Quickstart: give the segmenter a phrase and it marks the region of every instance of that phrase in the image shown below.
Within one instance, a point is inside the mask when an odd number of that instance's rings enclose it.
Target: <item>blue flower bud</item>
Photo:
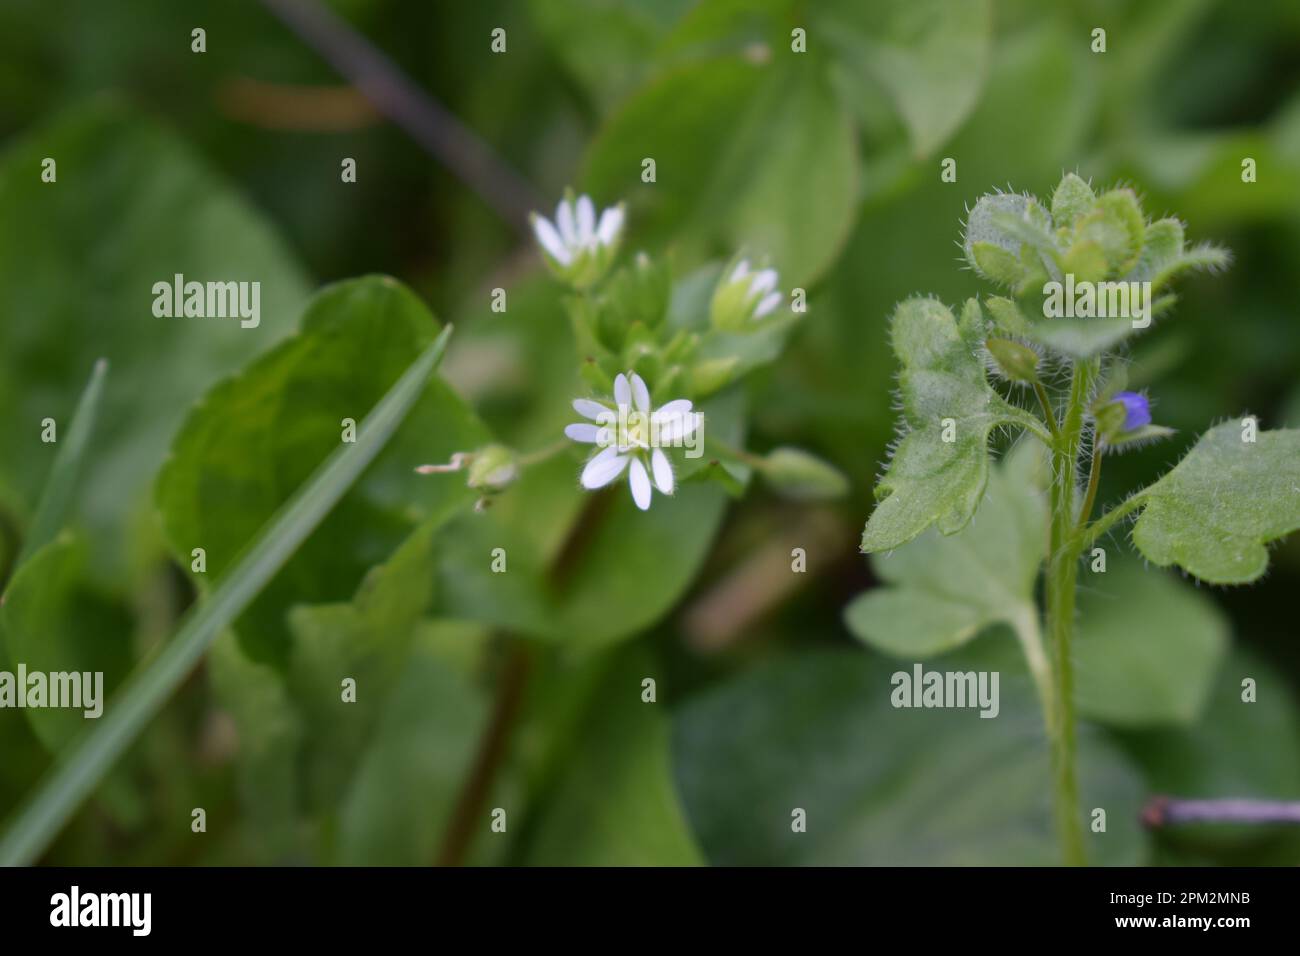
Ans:
[[[1114,396],[1114,401],[1119,403],[1123,407],[1125,414],[1122,431],[1127,432],[1149,425],[1152,420],[1149,401],[1146,396],[1139,393],[1128,391],[1121,391]]]

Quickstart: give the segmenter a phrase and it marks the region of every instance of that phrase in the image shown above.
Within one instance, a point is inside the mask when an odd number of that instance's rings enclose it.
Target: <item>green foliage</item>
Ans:
[[[1047,770],[1047,747],[1036,725],[1035,706],[1027,682],[1013,678],[1015,662],[986,657],[943,658],[945,670],[1002,669],[1001,710],[996,720],[984,721],[973,710],[901,710],[890,706],[891,670],[868,655],[826,651],[797,653],[775,658],[687,703],[674,727],[678,781],[690,822],[710,863],[726,865],[977,865],[1045,865],[1057,860],[1051,838],[1049,796],[1041,781]],[[1084,757],[1089,805],[1108,808],[1108,832],[1096,841],[1098,859],[1115,865],[1141,861],[1144,842],[1137,821],[1141,785],[1131,766],[1104,741],[1089,735]],[[807,833],[792,830],[794,808],[807,812]]]
[[[96,551],[119,552],[124,508],[141,498],[186,407],[218,379],[286,332],[305,297],[305,276],[263,219],[182,142],[119,104],[102,101],[67,112],[9,147],[0,163],[0,313],[23,320],[0,323],[0,394],[15,420],[33,424],[0,433],[0,458],[26,496],[33,497],[48,467],[34,423],[72,404],[87,371],[102,357],[114,368],[114,385],[104,392],[97,435],[96,480],[83,486],[78,505],[96,535]],[[261,283],[261,321],[257,329],[242,329],[236,320],[154,318],[150,311],[153,284],[179,273],[201,281],[212,277]],[[38,174],[43,157],[58,157],[59,183],[42,184]],[[203,344],[189,348],[192,335]]]
[[[1209,598],[1171,575],[1143,569],[1137,561],[1121,558],[1109,563],[1106,572],[1089,574],[1081,591],[1077,653],[1078,709],[1083,717],[1113,726],[1142,726],[1193,723],[1203,713],[1210,690],[1226,653],[1229,629],[1222,613]]]
[[[228,627],[277,573],[382,449],[422,391],[443,355],[450,330],[445,331],[426,348],[360,424],[355,445],[337,448],[274,515],[237,563],[230,568],[205,604],[193,613],[163,650],[133,676],[92,731],[82,737],[8,825],[0,842],[0,864],[28,863],[44,849],[83,799],[141,732],[208,649],[215,638]]]
[[[343,441],[344,419],[358,421],[433,338],[439,326],[414,295],[390,279],[368,278],[335,285],[318,294],[304,314],[301,332],[264,355],[239,374],[219,384],[189,413],[157,482],[157,500],[170,546],[184,568],[192,566],[191,550],[204,548],[208,570],[194,578],[202,589],[233,564],[248,541],[324,455]],[[395,549],[411,527],[411,520],[444,509],[449,501],[470,502],[472,493],[459,482],[422,482],[411,474],[411,460],[479,446],[488,434],[446,385],[431,381],[390,450],[263,593],[236,627],[254,659],[284,662],[288,645],[283,616],[291,604],[320,602],[354,589],[364,573]]]
[[[1152,313],[1172,305],[1172,297],[1155,298],[1178,274],[1197,269],[1219,269],[1229,262],[1226,251],[1210,245],[1185,247],[1182,223],[1170,218],[1148,223],[1134,191],[1121,187],[1098,195],[1076,174],[1068,173],[1054,190],[1049,212],[1034,196],[1006,193],[981,196],[969,213],[962,243],[968,263],[980,276],[1012,292],[1022,316],[1013,318],[1005,301],[999,306],[1000,326],[1072,359],[1085,359],[1117,346],[1143,325],[1135,325],[1136,303],[1129,306],[1134,315],[1073,317],[1049,314],[1061,303],[1062,290],[1050,293],[1047,284],[1070,282],[1064,294],[1069,296],[1074,283],[1151,282]]]
[[[991,431],[1006,423],[1031,428],[1040,427],[1031,415],[1001,399],[986,382],[984,368],[972,351],[982,332],[982,320],[972,312],[960,330],[950,310],[934,299],[916,298],[898,305],[892,321],[892,345],[903,367],[899,377],[905,432],[876,491],[882,500],[868,522],[862,538],[862,550],[868,552],[894,549],[914,538],[933,524],[946,534],[956,533],[970,520],[984,492],[989,464],[987,445]]]
[[[1046,510],[1039,481],[1032,474],[1042,466],[1034,448],[1023,444],[1014,457],[993,471],[976,520],[955,535],[945,536],[933,528],[891,555],[871,559],[874,572],[888,585],[860,594],[845,610],[845,622],[852,633],[870,645],[898,658],[920,659],[960,647],[997,622],[1037,632],[1034,589],[1042,562],[1042,543],[1046,529]]]
[[[1259,432],[1255,441],[1246,440],[1244,424],[1232,420],[1209,430],[1175,468],[1134,498],[1143,510],[1133,530],[1133,541],[1146,558],[1160,565],[1176,564],[1205,581],[1217,584],[1240,584],[1252,581],[1264,573],[1269,559],[1265,545],[1300,527],[1300,431],[1289,429]]]

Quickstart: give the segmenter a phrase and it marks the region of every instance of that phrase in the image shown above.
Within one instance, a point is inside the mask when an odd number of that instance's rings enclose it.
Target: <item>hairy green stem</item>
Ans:
[[[1055,668],[1052,768],[1055,817],[1064,862],[1068,865],[1086,864],[1079,800],[1072,644],[1080,537],[1076,532],[1075,515],[1076,472],[1087,403],[1098,368],[1096,359],[1077,362],[1073,371],[1069,400],[1052,451],[1050,552],[1046,580],[1046,630]]]

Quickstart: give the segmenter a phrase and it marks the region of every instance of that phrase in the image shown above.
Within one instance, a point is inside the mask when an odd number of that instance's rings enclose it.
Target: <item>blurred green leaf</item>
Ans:
[[[1078,632],[1074,644],[1076,663],[1076,705],[1080,716],[1113,726],[1192,723],[1201,715],[1228,645],[1229,626],[1222,613],[1210,599],[1165,572],[1143,567],[1138,561],[1115,558],[1104,574],[1086,574],[1079,598]]]
[[[344,419],[358,420],[434,336],[438,324],[414,295],[393,280],[373,277],[329,286],[314,299],[303,317],[302,330],[231,379],[221,382],[191,411],[158,478],[156,496],[172,551],[188,570],[194,548],[206,550],[207,573],[194,576],[200,587],[220,576],[271,513],[300,485],[314,464],[343,441]],[[289,645],[283,616],[291,604],[321,602],[354,590],[366,571],[392,553],[418,519],[452,501],[468,504],[473,495],[458,475],[439,481],[413,475],[415,464],[447,460],[453,451],[478,448],[489,436],[450,389],[436,378],[423,387],[419,402],[386,453],[265,591],[235,627],[247,651],[256,659],[284,663]]]
[[[23,549],[17,560],[19,565],[36,551],[51,541],[66,522],[94,428],[108,364],[101,360],[96,362],[89,382],[81,396],[61,442],[30,527],[25,537]]]
[[[634,89],[647,73],[654,50],[676,18],[690,6],[690,0],[569,0],[559,3],[548,0],[529,0],[529,11],[548,44],[583,87],[584,91],[602,111],[608,110]]]
[[[911,136],[913,153],[920,158],[930,155],[960,126],[978,102],[988,69],[992,43],[992,3],[987,0],[879,0],[868,4],[857,0],[821,0],[808,8],[815,37],[809,44],[824,43],[838,54],[841,67],[850,75],[879,84],[887,89]]]
[[[725,865],[1047,865],[1058,863],[1048,789],[1048,749],[1029,683],[1004,666],[1000,682],[1000,712],[995,719],[981,719],[975,710],[892,708],[890,667],[864,652],[818,652],[782,655],[684,704],[674,723],[674,751],[677,776],[690,822],[710,863]],[[1141,786],[1125,760],[1084,729],[1081,756],[1084,806],[1107,809],[1107,833],[1090,835],[1089,850],[1093,863],[1134,864],[1143,858],[1144,840],[1137,823]],[[984,669],[1000,660],[959,655],[940,659],[945,670]],[[806,810],[807,833],[792,832],[792,811]]]
[[[66,531],[35,552],[16,572],[0,606],[0,663],[15,666],[22,662],[29,674],[40,672],[52,681],[54,672],[76,674],[84,698],[95,691],[93,673],[102,672],[96,719],[103,713],[108,695],[117,687],[130,667],[132,622],[126,610],[86,582],[86,544]],[[29,707],[22,710],[39,739],[53,753],[58,753],[73,737],[95,723],[84,716],[85,708]]]
[[[663,702],[643,702],[642,680],[649,677],[662,684],[663,671],[644,650],[623,653],[602,673],[595,698],[584,713],[570,758],[561,770],[561,778],[548,795],[531,827],[524,864],[573,866],[687,866],[703,862],[688,827],[673,780],[670,752],[670,723]]]
[[[870,560],[875,574],[890,587],[877,587],[858,596],[845,610],[845,625],[860,639],[892,656],[916,660],[942,653],[968,642],[997,621],[1037,634],[1038,614],[1033,591],[1045,555],[1047,515],[1041,485],[1033,471],[1046,465],[1036,446],[1025,443],[1006,461],[994,469],[974,520],[958,533],[947,537],[932,528],[910,543],[888,555],[873,555]]]
[[[717,254],[727,258],[739,249],[770,258],[785,287],[810,284],[834,260],[852,225],[857,197],[857,145],[851,128],[816,67],[789,62],[783,53],[781,62],[759,63],[740,57],[711,60],[676,68],[636,93],[606,124],[587,155],[584,187],[603,201],[629,200],[629,220],[638,238],[655,244],[674,239],[701,260]],[[656,162],[656,182],[642,183],[642,161],[648,158]]]
[[[0,841],[0,866],[28,863],[46,847],[86,796],[132,743],[202,657],[214,639],[230,625],[318,525],[389,440],[426,385],[443,354],[450,329],[446,329],[418,357],[360,423],[355,444],[337,447],[274,515],[206,601],[190,615],[166,647],[133,675],[94,727],[63,755],[60,763],[9,822]]]
[[[39,421],[71,406],[87,369],[102,356],[113,365],[115,384],[105,389],[96,440],[95,479],[83,487],[78,506],[94,533],[95,552],[119,553],[124,516],[142,495],[188,405],[217,379],[287,332],[307,290],[304,274],[266,224],[231,188],[172,136],[117,104],[102,101],[71,111],[9,146],[0,162],[0,311],[11,318],[0,327],[0,405],[12,410],[15,426],[0,434],[0,464],[31,498],[49,470],[48,446],[39,443]],[[152,313],[153,285],[180,273],[188,280],[259,281],[261,322],[257,329],[241,329],[238,319],[156,318]],[[44,157],[56,158],[58,179],[53,184],[40,181]]]
[[[394,662],[400,667],[395,687],[382,699],[383,710],[370,744],[355,755],[361,760],[339,812],[337,862],[346,865],[428,865],[434,857],[472,764],[488,717],[488,703],[468,674],[454,666],[443,640],[464,641],[465,635],[454,630],[444,635],[435,628],[415,634],[409,653]],[[377,694],[377,689],[359,683],[359,694]]]

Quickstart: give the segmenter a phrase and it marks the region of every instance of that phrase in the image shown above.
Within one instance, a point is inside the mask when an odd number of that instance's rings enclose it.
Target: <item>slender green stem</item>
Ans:
[[[1054,660],[1056,682],[1053,701],[1055,708],[1052,771],[1056,824],[1064,862],[1068,865],[1082,865],[1086,862],[1079,798],[1072,647],[1079,544],[1074,518],[1074,504],[1077,463],[1083,429],[1084,410],[1098,369],[1096,359],[1077,363],[1073,371],[1069,401],[1052,450],[1050,551],[1046,584],[1046,629]]]
[[[1119,521],[1123,519],[1142,504],[1145,498],[1145,490],[1131,496],[1123,502],[1113,508],[1081,531],[1080,535],[1079,546],[1081,552],[1089,547]]]
[[[753,453],[731,445],[710,435],[706,440],[706,449],[711,449],[722,457],[730,458],[755,468],[761,467],[763,463],[763,458]]]
[[[1048,396],[1043,385],[1037,381],[1033,383],[1033,388],[1041,407],[1053,441],[1059,440],[1059,426]]]
[[[1079,512],[1077,523],[1077,529],[1080,534],[1089,521],[1096,499],[1099,483],[1103,450],[1102,440],[1098,437],[1094,436],[1092,456],[1088,484],[1084,500]]]
[[[528,453],[520,454],[517,460],[520,467],[525,468],[538,464],[551,458],[560,453],[569,447],[574,447],[572,441],[565,439],[561,439],[556,442]]]

